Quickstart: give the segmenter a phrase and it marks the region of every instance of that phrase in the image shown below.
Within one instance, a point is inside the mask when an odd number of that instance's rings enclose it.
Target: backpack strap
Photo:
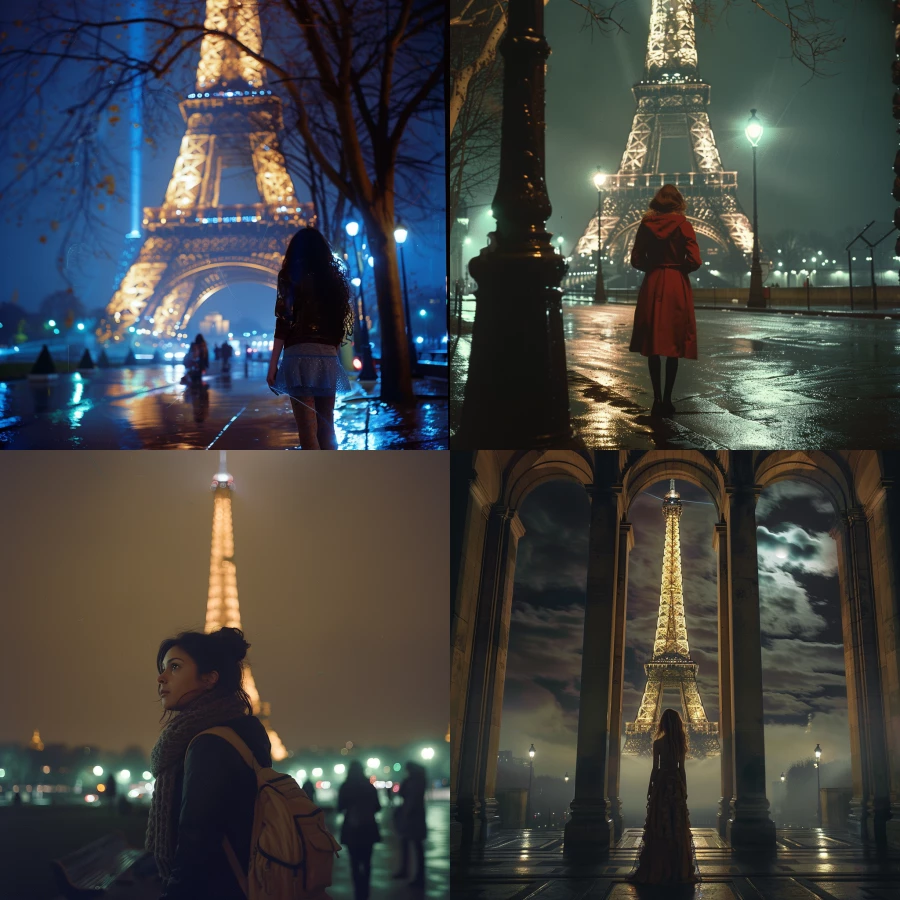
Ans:
[[[236,749],[247,764],[256,772],[260,767],[246,743],[242,740],[234,730],[228,727],[218,726],[202,731],[192,739],[191,743],[202,734],[214,734],[227,741]],[[247,876],[244,872],[227,837],[223,835],[223,848],[234,875],[245,897],[249,897],[249,890]]]

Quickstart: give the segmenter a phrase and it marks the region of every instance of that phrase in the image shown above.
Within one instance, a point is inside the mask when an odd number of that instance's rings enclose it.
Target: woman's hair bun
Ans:
[[[211,637],[215,638],[228,648],[229,652],[239,661],[244,659],[248,650],[250,645],[245,639],[242,630],[232,627],[224,627],[211,633]]]

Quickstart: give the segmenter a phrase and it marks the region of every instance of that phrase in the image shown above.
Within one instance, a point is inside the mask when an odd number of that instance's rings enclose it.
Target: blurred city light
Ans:
[[[149,781],[152,777],[152,773],[149,771],[144,771],[142,774],[144,779]]]
[[[346,770],[345,764],[338,764],[334,766],[334,772],[337,774],[343,774]]]
[[[314,778],[320,778],[323,774],[323,769],[319,767],[312,769],[312,774]]]
[[[430,747],[422,748],[421,755],[424,760],[429,760],[433,758],[435,753],[434,749]]]
[[[94,767],[92,771],[95,776],[102,776],[103,772],[103,768],[99,765]]]
[[[369,758],[367,761],[367,766],[374,769],[380,767],[380,760],[377,758]]]

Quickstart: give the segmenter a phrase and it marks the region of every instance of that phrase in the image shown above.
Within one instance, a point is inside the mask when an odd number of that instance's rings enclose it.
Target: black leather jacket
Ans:
[[[226,834],[245,872],[248,866],[253,814],[257,791],[255,774],[230,744],[216,735],[203,735],[194,742],[187,754],[182,783],[176,789],[176,803],[179,789],[181,799],[177,835],[177,847],[171,875],[159,900],[243,900],[244,895],[232,871],[222,845],[222,839]],[[271,745],[263,725],[255,716],[243,716],[220,724],[233,728],[249,747],[260,765],[271,766]]]

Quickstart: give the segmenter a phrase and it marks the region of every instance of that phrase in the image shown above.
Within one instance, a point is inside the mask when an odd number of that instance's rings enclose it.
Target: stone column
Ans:
[[[460,824],[460,841],[463,846],[483,842],[500,820],[494,795],[514,577],[518,541],[525,530],[515,510],[499,504],[490,507],[485,534],[473,629],[471,660],[464,700],[465,713],[459,743],[458,777],[456,787],[456,819]]]
[[[621,486],[618,482],[617,451],[595,451],[594,456],[594,482],[588,489],[591,499],[591,516],[581,684],[574,797],[571,803],[572,816],[565,826],[564,850],[567,856],[587,854],[592,859],[607,858],[615,836],[607,798],[607,774],[611,691],[620,512],[619,505]]]
[[[732,674],[731,667],[731,622],[729,598],[728,537],[727,524],[722,520],[714,526],[713,545],[717,559],[718,625],[719,733],[721,756],[721,791],[717,819],[717,831],[723,839],[727,837],[727,825],[730,815],[734,781],[733,762]]]
[[[851,746],[853,789],[850,816],[851,827],[861,838],[883,843],[886,839],[886,824],[890,810],[888,763],[875,606],[872,580],[871,555],[867,517],[863,508],[855,507],[844,512],[837,530],[841,594],[841,608],[845,647],[845,660],[850,718]]]
[[[727,838],[734,848],[775,848],[775,827],[769,816],[769,804],[766,793],[759,593],[755,507],[757,497],[752,451],[730,451],[730,482],[726,488],[728,504],[727,529],[729,547],[731,642],[731,667],[736,676],[732,682],[733,741],[732,750],[734,781]]]
[[[634,543],[633,529],[631,523],[623,522],[619,527],[618,560],[617,570],[613,652],[612,687],[610,706],[608,789],[610,812],[614,828],[615,842],[621,838],[623,830],[622,805],[620,795],[620,777],[623,687],[624,681],[624,653],[626,633],[626,618],[629,556]]]

